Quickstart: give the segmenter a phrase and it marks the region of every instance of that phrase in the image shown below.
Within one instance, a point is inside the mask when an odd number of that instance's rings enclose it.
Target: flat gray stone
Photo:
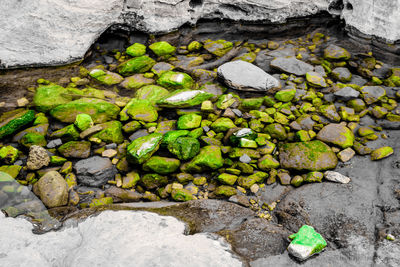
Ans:
[[[358,91],[350,87],[345,87],[341,89],[340,90],[335,92],[334,95],[336,97],[339,99],[346,101],[357,98],[360,94]]]
[[[297,75],[298,76],[303,76],[308,72],[314,71],[314,67],[311,65],[295,58],[296,57],[279,57],[271,61],[271,67],[278,70],[288,73]]]
[[[113,179],[117,171],[115,167],[112,163],[110,159],[96,156],[81,160],[76,163],[74,167],[77,176],[78,182],[84,185],[95,187],[101,186],[107,183],[107,181]]]
[[[237,60],[223,64],[218,69],[218,75],[227,85],[233,89],[244,91],[257,91],[264,92],[270,89],[275,88],[280,86],[279,81],[264,71],[260,68],[250,63],[241,60]]]

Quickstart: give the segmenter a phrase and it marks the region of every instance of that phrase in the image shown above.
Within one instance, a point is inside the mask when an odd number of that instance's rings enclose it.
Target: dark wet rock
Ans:
[[[63,206],[67,204],[68,200],[68,195],[67,184],[63,177],[59,173],[55,171],[50,171],[40,178],[38,182],[35,185],[34,191],[40,198],[45,205],[50,208],[54,207]]]
[[[337,98],[346,101],[357,98],[360,94],[358,91],[350,87],[345,87],[335,92],[334,95]]]
[[[121,202],[137,202],[141,200],[143,195],[137,192],[129,190],[123,189],[113,186],[112,186],[105,191],[106,195],[112,197],[114,203]]]
[[[89,186],[98,187],[107,183],[108,180],[114,179],[114,176],[117,172],[116,168],[115,168],[110,159],[97,156],[92,157],[78,161],[73,168],[75,169],[78,181],[83,184]]]
[[[256,91],[263,92],[280,86],[279,81],[261,69],[254,65],[245,61],[237,60],[221,65],[218,69],[218,76],[230,87],[237,90],[248,91]]]
[[[299,60],[293,57],[280,57],[271,61],[271,67],[284,72],[297,75],[298,76],[303,76],[308,72],[313,71],[313,66],[309,64]]]
[[[312,141],[308,142],[288,143],[279,145],[279,155],[281,167],[287,169],[303,170],[318,171],[323,170],[332,169],[336,167],[338,161],[336,156],[329,146],[324,143],[320,141]]]

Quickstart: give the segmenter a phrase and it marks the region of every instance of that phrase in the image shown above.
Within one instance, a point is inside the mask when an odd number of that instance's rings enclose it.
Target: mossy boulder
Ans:
[[[113,85],[121,83],[124,79],[119,74],[108,71],[106,71],[99,69],[94,69],[89,72],[89,76],[91,77],[98,82],[102,84],[110,86]]]
[[[351,58],[351,54],[345,49],[336,45],[330,44],[324,51],[324,57],[329,60],[335,61],[344,60],[348,60]]]
[[[215,132],[225,132],[232,128],[236,128],[236,126],[233,121],[229,118],[221,117],[214,121],[210,126]]]
[[[68,142],[69,141],[75,141],[79,139],[80,135],[74,124],[71,124],[59,130],[53,132],[50,136],[50,138],[60,138],[64,141]]]
[[[361,88],[361,91],[364,101],[369,105],[379,101],[380,100],[385,96],[386,96],[386,91],[383,87],[377,86],[365,86]]]
[[[261,182],[267,177],[268,177],[268,174],[264,172],[257,172],[253,174],[248,176],[240,176],[237,182],[239,186],[244,187],[242,188],[250,189],[250,187],[256,183],[260,183]]]
[[[126,49],[126,54],[127,54],[133,57],[137,57],[142,56],[146,54],[146,46],[142,44],[138,43],[134,43]]]
[[[336,109],[335,105],[333,104],[327,104],[319,107],[319,110],[321,113],[322,114],[330,120],[336,122],[340,122],[341,118],[339,114]]]
[[[150,173],[152,174],[145,174],[145,175],[141,177],[141,182],[146,188],[150,190],[159,187],[163,186],[167,184],[168,184],[168,177],[159,175],[160,174],[156,174]]]
[[[194,197],[190,191],[186,189],[175,189],[171,192],[171,196],[175,201],[184,202],[189,201],[193,199],[194,199]]]
[[[324,175],[322,172],[314,171],[306,174],[304,178],[304,182],[312,183],[317,182],[322,182]]]
[[[223,197],[230,197],[237,194],[237,190],[234,187],[225,185],[220,185],[222,186],[218,186],[214,191],[215,195]]]
[[[132,75],[138,73],[143,73],[148,71],[153,67],[156,62],[151,58],[145,55],[142,56],[133,58],[120,64],[117,68],[118,71],[121,75],[126,76]]]
[[[165,157],[155,156],[153,156],[143,164],[143,170],[160,174],[167,174],[175,172],[179,167],[181,162],[177,159]]]
[[[179,159],[184,160],[192,159],[194,157],[200,152],[200,145],[199,141],[195,138],[191,137],[179,137],[173,142],[169,143],[168,148],[168,149],[172,154],[176,155]]]
[[[0,148],[0,162],[2,162],[6,164],[11,164],[15,162],[17,160],[19,152],[18,149],[15,148],[11,146],[5,146]]]
[[[47,112],[61,104],[65,104],[71,101],[72,97],[68,95],[68,90],[61,86],[54,84],[49,85],[43,85],[38,87],[36,91],[35,95],[33,99],[33,102],[37,110],[41,112]]]
[[[344,149],[353,146],[354,140],[354,135],[352,131],[348,128],[345,126],[341,124],[334,124],[332,123],[325,126],[318,132],[317,137],[318,140],[338,146]]]
[[[335,168],[338,162],[336,155],[329,146],[318,140],[308,142],[286,143],[281,143],[279,146],[279,156],[280,160],[281,168],[288,169],[292,169],[301,171],[305,170],[314,171],[319,171],[331,169]]]
[[[49,208],[57,207],[66,205],[68,202],[68,187],[67,183],[61,175],[56,171],[50,171],[41,177],[38,182],[34,184],[35,191],[38,195],[44,204]]]
[[[120,116],[122,120],[126,120],[127,118],[126,114],[127,115],[133,119],[135,120],[147,122],[152,122],[156,121],[158,117],[158,113],[155,107],[150,101],[143,99],[132,98],[129,102],[123,109],[120,114]]]
[[[69,102],[70,103],[60,105],[50,111],[51,116],[63,122],[70,123],[74,123],[77,115],[82,113],[90,115],[94,122],[95,123],[102,123],[107,121],[116,119],[120,111],[119,107],[106,101],[100,99],[90,98],[82,98],[77,100]]]
[[[127,150],[127,159],[131,162],[135,164],[141,164],[148,160],[159,148],[163,137],[163,135],[159,133],[154,133],[149,135],[137,138],[128,145]]]
[[[169,89],[192,89],[194,86],[194,80],[188,74],[180,72],[171,71],[167,71],[163,73],[162,73],[158,80],[157,81],[158,84],[163,87]]]
[[[200,153],[194,157],[191,161],[181,166],[181,170],[184,172],[198,172],[212,170],[216,170],[222,167],[224,163],[224,159],[222,157],[221,151],[220,147],[216,146],[205,146],[200,149]]]
[[[276,93],[275,92],[275,97],[278,101],[285,102],[289,102],[295,97],[296,93],[296,89],[283,89],[285,90],[281,90]]]
[[[220,57],[224,55],[228,52],[233,48],[233,43],[225,40],[218,40],[214,41],[210,40],[208,40],[204,42],[204,49],[205,49],[210,53],[215,55],[216,56]]]
[[[177,122],[177,127],[179,130],[183,130],[192,129],[200,127],[202,116],[197,114],[191,113],[192,114],[187,114],[180,116]]]
[[[65,157],[70,158],[88,158],[90,155],[91,143],[87,141],[71,141],[62,145],[58,148],[58,152]]]
[[[18,109],[13,111],[7,112],[5,113],[0,116],[0,139],[1,139],[6,136],[11,135],[24,126],[32,122],[35,118],[35,112],[32,110],[28,110]]]
[[[282,141],[286,139],[287,139],[287,133],[285,129],[281,124],[277,123],[272,123],[274,124],[270,124],[265,127],[264,131],[269,134],[272,138],[275,138]]]
[[[27,148],[29,148],[34,145],[40,146],[43,147],[47,145],[47,142],[45,137],[41,134],[36,133],[32,133],[30,132],[25,135],[20,139],[19,143],[23,146]]]
[[[138,99],[144,99],[149,101],[154,105],[158,101],[170,93],[168,90],[160,86],[154,85],[148,85],[142,87],[135,92],[134,97]]]
[[[74,124],[80,131],[84,131],[89,128],[93,126],[94,124],[94,123],[91,116],[88,114],[78,114],[76,117]]]
[[[173,54],[176,50],[176,48],[167,42],[165,41],[160,41],[162,42],[157,42],[150,45],[149,48],[158,56],[164,56]]]
[[[180,137],[187,136],[190,132],[187,130],[172,130],[174,131],[170,131],[164,134],[162,141],[162,146],[166,147],[171,144],[173,144],[176,140],[176,139]]]
[[[265,170],[275,169],[279,167],[280,165],[279,161],[275,159],[272,155],[268,154],[258,160],[258,169],[267,171]]]
[[[223,184],[228,185],[234,185],[238,178],[238,176],[236,175],[231,174],[227,173],[221,173],[217,178],[218,181]]]
[[[127,77],[124,80],[120,85],[126,89],[131,89],[133,90],[138,89],[144,86],[150,85],[155,83],[154,79],[151,79],[147,78],[142,74],[135,74],[135,75]]]
[[[107,143],[114,143],[119,144],[123,142],[124,141],[124,137],[122,133],[122,126],[121,122],[117,121],[112,121],[101,124],[101,127],[104,129],[99,132],[93,135],[92,137],[98,138],[104,142]]]
[[[307,72],[306,75],[306,79],[309,84],[314,87],[318,88],[322,88],[327,87],[327,84],[325,80],[320,73],[316,72]]]
[[[158,101],[157,100],[157,105],[161,107],[176,108],[183,108],[195,106],[199,105],[204,101],[205,101],[213,97],[213,94],[205,92],[201,90],[193,90],[184,89],[180,90],[177,90],[165,96]]]
[[[200,42],[196,41],[192,41],[191,44],[190,42],[187,48],[189,52],[197,51],[201,49],[203,46]]]
[[[260,108],[264,101],[264,98],[246,98],[248,99],[243,99],[241,104],[241,108],[245,110],[258,110]]]
[[[381,147],[372,151],[371,156],[371,160],[373,160],[373,161],[382,159],[388,157],[394,153],[393,148],[388,146],[384,146],[386,147]]]

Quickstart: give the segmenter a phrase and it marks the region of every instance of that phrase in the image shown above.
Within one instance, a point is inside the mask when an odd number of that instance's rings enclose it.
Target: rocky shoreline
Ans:
[[[328,250],[306,262],[311,265],[317,261],[342,262],[338,254],[346,255],[349,264],[364,256],[367,263],[382,261],[395,262],[399,260],[386,254],[387,247],[398,243],[383,240],[390,234],[397,234],[398,226],[395,222],[398,205],[396,167],[392,162],[396,154],[400,116],[397,105],[400,76],[399,69],[376,59],[372,53],[353,53],[335,44],[328,35],[317,32],[306,36],[282,41],[239,42],[223,40],[191,40],[178,48],[165,41],[153,40],[131,44],[124,50],[96,48],[92,56],[70,75],[57,80],[37,79],[36,87],[29,87],[25,97],[16,101],[20,108],[3,113],[0,120],[1,205],[9,216],[27,214],[26,207],[8,203],[11,195],[32,190],[48,208],[57,210],[62,214],[124,202],[153,201],[193,201],[182,209],[162,208],[157,211],[164,215],[177,215],[198,231],[215,232],[227,238],[236,253],[253,265],[291,260],[279,258],[288,245],[286,238],[305,224],[313,225],[328,241]],[[190,209],[202,204],[204,211],[217,202],[201,201],[209,198],[233,201],[233,215],[242,205],[249,214],[231,227],[199,228],[200,219],[190,221]],[[256,249],[258,237],[272,250]],[[250,228],[260,230],[245,243],[246,236],[251,234]],[[357,245],[361,243],[365,244],[363,252]],[[262,229],[275,229],[265,234]]]

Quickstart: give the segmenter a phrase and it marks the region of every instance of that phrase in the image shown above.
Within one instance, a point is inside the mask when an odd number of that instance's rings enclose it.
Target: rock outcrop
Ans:
[[[243,0],[239,1],[219,0],[114,0],[107,1],[93,0],[72,1],[68,0],[60,0],[50,3],[44,3],[38,0],[30,1],[7,1],[3,3],[0,13],[0,68],[13,68],[25,66],[58,65],[74,62],[81,60],[90,47],[100,35],[112,25],[150,33],[167,33],[187,23],[194,24],[200,19],[230,19],[234,21],[283,23],[289,18],[301,17],[313,15],[323,11],[327,11],[335,15],[340,15],[346,22],[349,30],[354,34],[355,28],[358,35],[374,36],[393,42],[400,39],[400,20],[394,10],[399,9],[400,3],[396,1],[352,0],[314,0],[310,1],[296,0],[275,0],[271,1],[257,0]]]

